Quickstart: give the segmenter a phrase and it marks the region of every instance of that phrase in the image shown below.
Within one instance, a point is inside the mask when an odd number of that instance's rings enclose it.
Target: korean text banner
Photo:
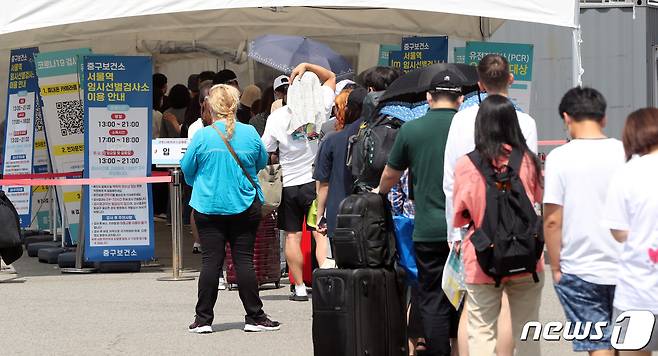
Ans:
[[[38,94],[39,89],[35,73],[34,54],[39,52],[37,47],[11,50],[10,60],[5,129],[4,153],[2,171],[2,175],[23,175],[32,173],[34,146],[34,136],[35,118],[39,99]],[[31,207],[32,189],[28,186],[4,186],[3,190],[14,205],[19,215],[21,227],[25,228],[30,226],[32,222]]]
[[[152,62],[150,57],[136,56],[114,56],[100,55],[83,57],[84,96],[85,148],[85,178],[145,177],[150,175],[151,161],[152,83]],[[85,260],[90,261],[115,261],[148,260],[154,256],[154,233],[151,189],[148,184],[128,185],[91,185],[85,187],[84,202],[85,209],[86,241]]]
[[[409,37],[403,38],[401,43],[402,53],[401,69],[406,73],[413,70],[426,67],[438,63],[446,63],[448,59],[448,36],[439,36],[437,37]]]
[[[525,112],[530,113],[531,90],[533,62],[533,44],[528,44],[506,43],[480,42],[470,41],[466,43],[466,64],[477,65],[482,58],[488,54],[498,54],[506,58],[509,64],[510,73],[514,75],[514,82],[510,88],[509,95]]]
[[[84,167],[84,139],[83,108],[81,98],[83,91],[80,86],[80,64],[81,56],[92,53],[90,49],[75,49],[63,51],[43,53],[35,55],[36,68],[43,105],[44,127],[54,173],[61,173],[82,171]],[[56,188],[58,201],[64,218],[68,242],[75,245],[78,239],[79,231],[81,199],[81,186],[65,186]]]

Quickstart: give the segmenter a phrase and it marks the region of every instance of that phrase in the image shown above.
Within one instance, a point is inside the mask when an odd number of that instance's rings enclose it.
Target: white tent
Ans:
[[[221,57],[239,63],[244,60],[243,51],[247,41],[259,35],[269,33],[304,35],[326,41],[337,46],[350,44],[356,50],[355,57],[359,57],[359,70],[375,64],[379,43],[397,43],[403,35],[446,35],[466,40],[485,39],[507,19],[574,28],[574,79],[579,79],[578,30],[579,0],[573,0],[431,0],[414,1],[372,0],[178,0],[117,0],[95,1],[73,0],[34,0],[30,1],[5,1],[0,16],[0,88],[6,88],[8,52],[12,48],[39,46],[42,52],[67,48],[90,47],[97,53],[128,54],[153,53],[158,64],[181,56],[181,47],[208,53],[209,57]],[[177,55],[161,54],[168,51]],[[6,99],[0,95],[0,103]]]

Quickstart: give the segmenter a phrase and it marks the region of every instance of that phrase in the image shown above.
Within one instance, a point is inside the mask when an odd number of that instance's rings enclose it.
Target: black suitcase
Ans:
[[[387,199],[381,195],[369,192],[350,195],[340,203],[337,218],[335,234],[333,239],[336,265],[340,268],[392,267],[396,251],[395,244],[394,228],[392,218]]]
[[[312,330],[315,356],[408,356],[407,346],[405,308],[402,296],[402,287],[395,271],[383,268],[377,269],[363,268],[365,269],[319,269],[314,272],[312,305],[313,309],[313,323]]]

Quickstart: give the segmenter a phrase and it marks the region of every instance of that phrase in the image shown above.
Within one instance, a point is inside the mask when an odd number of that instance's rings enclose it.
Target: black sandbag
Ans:
[[[67,252],[61,253],[58,257],[58,258],[57,262],[60,268],[75,268],[76,255],[76,251],[69,251],[71,252]],[[93,268],[94,264],[91,262],[83,262],[83,268]]]
[[[48,234],[45,234],[41,235],[35,235],[24,237],[23,242],[26,248],[30,246],[29,245],[33,243],[46,242],[53,241],[53,236]],[[58,236],[57,240],[61,242],[61,237]]]
[[[68,249],[60,247],[53,247],[51,248],[43,248],[38,251],[38,258],[39,262],[51,264],[58,264],[58,257],[60,254],[68,251]]]
[[[141,261],[121,261],[119,262],[110,261],[106,262],[95,262],[95,268],[97,268],[99,273],[133,273],[140,272],[141,268]]]
[[[61,247],[61,243],[60,242],[52,241],[47,241],[45,242],[37,242],[29,244],[26,249],[29,257],[38,257],[39,250],[46,248],[54,248]]]

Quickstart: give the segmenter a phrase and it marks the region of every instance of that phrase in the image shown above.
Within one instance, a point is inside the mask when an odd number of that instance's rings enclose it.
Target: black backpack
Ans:
[[[371,188],[378,186],[383,171],[388,161],[388,158],[400,128],[405,123],[401,120],[385,114],[380,114],[365,123],[359,131],[357,135],[351,137],[348,155],[348,165],[350,166],[352,174],[356,180],[356,186],[363,185]]]
[[[335,231],[333,239],[336,265],[340,268],[366,268],[390,267],[394,265],[396,254],[394,230],[392,218],[386,197],[382,195],[369,192],[363,192],[357,194],[353,194],[344,199],[339,206]]]
[[[477,150],[472,152],[467,155],[486,180],[486,206],[482,226],[472,235],[471,240],[475,249],[478,262],[485,273],[494,279],[498,288],[503,277],[524,273],[532,273],[535,283],[539,281],[536,269],[537,262],[541,257],[544,245],[542,218],[537,214],[526,192],[519,176],[520,168],[523,157],[523,152],[513,149],[506,171],[501,173],[495,171],[491,163],[483,158]]]
[[[20,227],[20,221],[19,216],[14,206],[4,192],[0,190],[0,256],[4,261],[8,265],[19,259],[22,255],[23,251],[22,241]]]

